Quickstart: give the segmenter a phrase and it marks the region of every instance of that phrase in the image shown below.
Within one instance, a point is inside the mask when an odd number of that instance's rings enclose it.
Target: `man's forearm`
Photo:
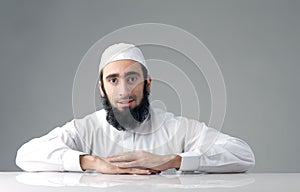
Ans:
[[[145,169],[137,169],[127,168],[129,169],[124,168],[120,168],[108,162],[107,161],[107,160],[98,156],[86,155],[80,155],[80,165],[83,171],[84,170],[96,170],[97,172],[109,174],[143,174],[143,175],[152,173],[150,172],[152,171]]]
[[[179,169],[181,165],[181,156],[177,155],[159,155],[148,152],[141,150],[140,151],[126,152],[117,154],[109,155],[106,160],[115,165],[119,167],[126,168],[142,168],[154,170],[159,171],[168,170],[166,169],[174,168]]]

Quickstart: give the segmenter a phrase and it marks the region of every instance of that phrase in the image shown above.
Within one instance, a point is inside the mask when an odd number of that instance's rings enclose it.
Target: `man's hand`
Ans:
[[[147,169],[125,168],[121,168],[114,165],[110,163],[105,159],[98,156],[84,155],[80,155],[80,164],[82,169],[85,170],[95,170],[98,172],[106,174],[140,174],[144,175],[146,174],[150,174],[154,171]]]
[[[177,155],[158,155],[151,153],[143,151],[138,151],[134,152],[128,152],[111,155],[110,155],[105,159],[108,161],[114,165],[115,165],[121,168],[134,168],[145,169],[149,169],[157,171],[161,171],[166,170],[170,168],[175,168],[179,169],[181,164],[181,157]]]

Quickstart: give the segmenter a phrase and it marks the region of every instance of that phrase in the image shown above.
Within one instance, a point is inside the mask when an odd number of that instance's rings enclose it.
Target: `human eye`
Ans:
[[[131,84],[136,82],[138,79],[138,77],[136,76],[130,76],[129,78],[128,76],[127,82]]]
[[[117,83],[117,78],[112,78],[108,80],[110,83],[115,84]]]

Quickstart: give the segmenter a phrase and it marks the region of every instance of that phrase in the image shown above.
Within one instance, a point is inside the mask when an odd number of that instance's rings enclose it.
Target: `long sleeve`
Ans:
[[[79,160],[79,156],[82,154],[87,154],[82,152],[83,144],[77,132],[74,123],[74,119],[63,126],[54,129],[46,135],[39,138],[32,139],[32,140],[26,143],[18,150],[16,158],[16,164],[22,169],[26,171],[82,171]]]
[[[181,154],[182,160],[180,170],[185,171],[217,172],[244,172],[250,169],[255,163],[255,158],[253,153],[250,147],[243,140],[224,134],[220,132],[215,129],[207,127],[204,123],[199,122],[191,120],[189,123],[189,127],[186,133],[185,144],[185,152]]]

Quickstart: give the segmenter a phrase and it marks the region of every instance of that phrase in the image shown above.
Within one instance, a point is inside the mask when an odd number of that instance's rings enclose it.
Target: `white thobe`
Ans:
[[[180,170],[185,171],[218,172],[245,172],[255,164],[255,159],[252,150],[243,140],[224,134],[213,128],[209,128],[204,123],[163,111],[157,108],[150,108],[150,118],[135,129],[131,131],[119,131],[109,124],[106,119],[106,111],[103,109],[95,112],[81,119],[74,119],[61,127],[57,127],[46,135],[32,140],[24,144],[17,152],[16,163],[19,167],[26,171],[82,171],[79,160],[79,156],[85,154],[96,155],[102,157],[122,152],[142,150],[161,155],[177,154],[182,157]]]

